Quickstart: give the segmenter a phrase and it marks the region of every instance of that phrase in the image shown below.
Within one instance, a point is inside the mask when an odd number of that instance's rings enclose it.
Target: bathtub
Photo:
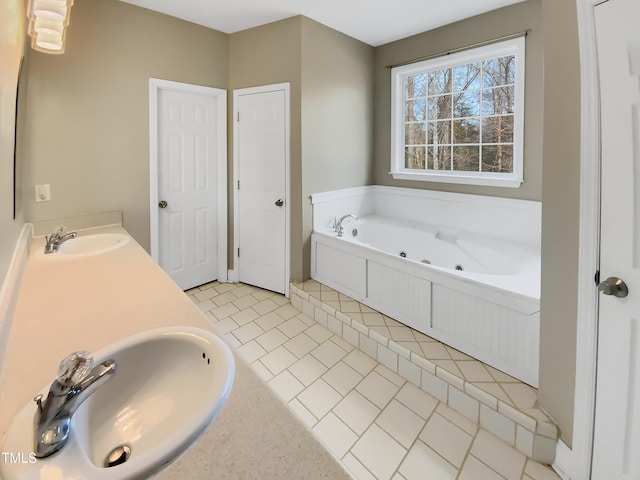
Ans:
[[[540,203],[388,187],[375,186],[313,195],[314,229],[311,239],[311,277],[415,329],[536,387],[538,383],[539,308],[540,284]],[[339,237],[332,227],[333,219],[349,213],[358,215],[358,221],[348,218],[343,221],[343,236]]]

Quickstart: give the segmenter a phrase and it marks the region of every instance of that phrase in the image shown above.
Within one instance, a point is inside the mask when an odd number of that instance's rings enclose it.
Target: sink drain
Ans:
[[[105,460],[105,464],[104,464],[106,468],[113,467],[125,463],[130,457],[131,453],[131,449],[128,445],[124,444],[119,446],[118,446],[111,451]]]

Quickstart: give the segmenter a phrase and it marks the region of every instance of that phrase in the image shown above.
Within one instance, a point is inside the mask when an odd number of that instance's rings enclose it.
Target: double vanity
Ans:
[[[44,254],[47,239],[41,236],[31,238],[4,359],[0,395],[0,450],[9,454],[0,457],[0,476],[4,479],[114,479],[127,478],[188,479],[352,478],[242,360],[214,333],[202,313],[119,224],[77,230],[77,236],[66,237],[55,253]],[[92,352],[92,364],[86,353],[71,357],[59,372],[60,360],[77,351]],[[56,442],[63,434],[68,436],[60,447]],[[51,442],[58,451],[48,454]],[[49,445],[37,446],[43,438]]]

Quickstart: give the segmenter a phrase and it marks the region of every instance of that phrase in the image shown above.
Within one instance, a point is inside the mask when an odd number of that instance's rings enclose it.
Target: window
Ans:
[[[398,67],[392,68],[392,146],[391,173],[394,178],[510,187],[519,187],[523,180],[524,51],[524,37],[514,39]]]

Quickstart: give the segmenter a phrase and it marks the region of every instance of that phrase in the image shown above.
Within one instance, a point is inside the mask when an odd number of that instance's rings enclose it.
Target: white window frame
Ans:
[[[517,188],[523,183],[524,104],[525,58],[525,36],[496,43],[397,67],[391,69],[392,82],[391,119],[391,174],[394,179],[426,181]],[[403,80],[405,76],[418,73],[444,69],[508,55],[515,55],[514,116],[513,172],[507,173],[454,171],[456,170],[428,170],[420,171],[405,168],[405,142],[404,95]]]

